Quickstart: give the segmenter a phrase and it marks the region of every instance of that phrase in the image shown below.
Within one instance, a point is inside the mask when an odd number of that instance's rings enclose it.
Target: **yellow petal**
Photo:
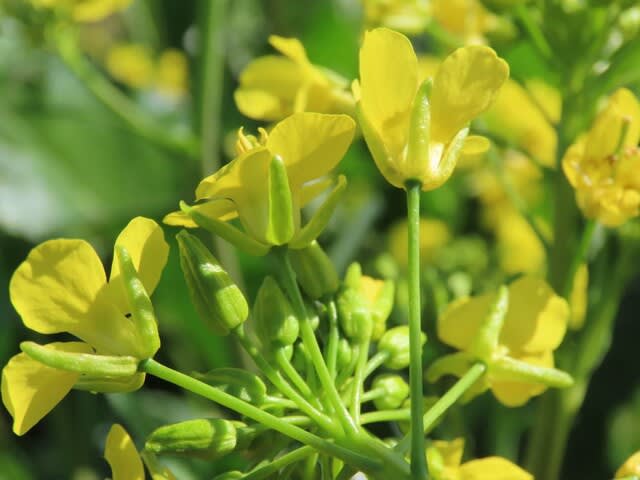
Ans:
[[[104,454],[104,456],[111,468],[113,480],[145,480],[143,463],[131,438],[121,425],[114,424],[111,428],[107,437]]]
[[[269,43],[278,51],[295,62],[301,64],[309,63],[304,46],[302,44],[297,38],[288,38],[275,35],[271,35],[269,38]]]
[[[437,449],[441,455],[443,462],[443,466],[446,468],[456,468],[460,465],[462,458],[464,447],[464,438],[458,438],[451,441],[446,441],[436,440],[431,443],[432,447]]]
[[[490,147],[490,141],[486,137],[475,135],[466,137],[462,149],[461,154],[466,155],[477,155],[485,153]]]
[[[577,330],[581,328],[584,322],[587,310],[588,300],[588,285],[589,277],[587,263],[582,263],[578,269],[575,275],[572,292],[570,298],[570,304],[571,312],[569,325],[572,330]]]
[[[459,468],[460,480],[534,480],[533,476],[515,464],[501,457],[488,457],[481,459],[473,460],[465,463]]]
[[[281,157],[286,165],[288,178],[293,191],[298,191],[304,183],[322,177],[335,167],[345,154],[351,143],[355,130],[355,123],[348,115],[333,115],[305,112],[295,114],[278,123],[270,133],[266,145],[270,152]],[[261,182],[265,183],[266,175]]]
[[[126,9],[133,0],[114,0],[110,1],[102,0],[86,0],[81,2],[74,2],[73,16],[76,21],[83,22],[95,22],[103,19],[119,11]]]
[[[524,405],[529,399],[542,393],[547,389],[546,385],[537,383],[510,381],[494,380],[489,373],[489,382],[494,396],[504,405],[510,407],[516,407]],[[550,351],[546,351],[538,355],[517,354],[511,355],[516,359],[534,365],[550,368],[554,367],[553,355]]]
[[[482,322],[488,313],[492,302],[496,296],[492,295],[482,295],[471,298],[465,298],[452,302],[438,318],[438,337],[445,343],[458,349],[463,350],[467,349],[475,338]]]
[[[620,467],[616,473],[615,478],[621,478],[635,475],[640,477],[640,450],[626,460],[624,464]]]
[[[404,35],[385,28],[378,28],[365,33],[363,44],[360,50],[360,107],[363,115],[367,117],[368,122],[376,133],[381,138],[389,155],[393,159],[401,155],[406,145],[412,104],[418,88],[418,62],[411,43]]]
[[[541,279],[531,276],[525,276],[512,283],[509,287],[509,307],[499,342],[514,350],[534,353],[546,350],[553,350],[559,346],[565,334],[569,316],[569,308],[566,300],[556,295],[552,289]]]
[[[22,435],[28,431],[58,404],[72,388],[80,374],[55,369],[44,365],[32,359],[24,353],[13,356],[2,371],[2,401],[14,419],[13,430],[17,435]],[[92,348],[86,344],[78,342],[68,342],[66,343],[51,343],[46,347],[58,350],[82,353],[92,353]]]
[[[142,217],[136,217],[125,227],[117,238],[115,244],[125,247],[129,253],[133,264],[148,294],[151,295],[157,286],[168,257],[169,247],[165,240],[162,228],[153,220]],[[110,283],[119,281],[119,264],[114,253],[110,278]]]
[[[232,201],[225,199],[216,199],[192,206],[191,208],[201,214],[209,218],[216,219],[222,221],[228,221],[239,216],[235,205]],[[196,228],[197,224],[193,221],[189,215],[181,211],[168,213],[163,219],[163,223],[174,226],[181,226],[189,228]]]
[[[434,79],[432,94],[432,117],[431,142],[447,143],[474,118],[489,107],[502,85],[509,76],[509,68],[506,62],[498,57],[492,49],[484,46],[468,46],[456,50],[444,60]]]

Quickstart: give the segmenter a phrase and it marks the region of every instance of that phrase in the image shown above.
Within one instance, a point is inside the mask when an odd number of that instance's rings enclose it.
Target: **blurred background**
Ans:
[[[258,56],[277,54],[267,41],[270,34],[300,38],[311,62],[350,80],[357,77],[359,43],[364,27],[381,23],[411,31],[415,47],[426,55],[438,56],[463,43],[488,43],[510,62],[513,76],[539,101],[531,108],[516,90],[476,125],[500,146],[495,157],[466,159],[447,185],[423,196],[426,330],[432,329],[439,306],[460,295],[491,288],[518,273],[544,271],[544,251],[521,218],[510,214],[509,198],[497,178],[503,172],[542,218],[548,217],[546,169],[531,169],[531,159],[555,158],[554,120],[560,114],[556,89],[563,80],[548,67],[526,31],[526,19],[500,8],[499,2],[449,1],[452,11],[424,10],[425,2],[401,2],[415,6],[385,20],[370,4],[398,4],[349,0],[250,0],[186,2],[167,0],[136,0],[101,19],[76,19],[72,32],[78,44],[68,45],[47,0],[1,0],[0,7],[0,364],[5,365],[23,340],[43,340],[23,326],[8,298],[8,286],[12,273],[36,243],[55,237],[86,238],[109,265],[113,240],[130,219],[141,214],[159,221],[176,208],[180,199],[191,203],[196,182],[232,157],[236,130],[242,125],[249,133],[266,124],[240,114],[233,99],[243,69]],[[137,441],[161,424],[201,416],[216,416],[215,407],[149,378],[144,389],[127,395],[96,395],[73,391],[54,411],[22,438],[12,434],[10,414],[0,408],[0,480],[55,479],[94,480],[109,475],[101,453],[110,424],[122,422]],[[638,365],[640,286],[637,280],[628,288],[613,334],[611,349],[596,372],[570,440],[563,478],[608,479],[621,462],[640,446],[640,371]],[[406,303],[402,287],[406,232],[403,192],[384,183],[361,139],[357,139],[338,169],[350,180],[347,194],[322,241],[342,274],[352,260],[361,260],[367,273],[398,279],[398,299],[392,322],[403,323]],[[232,342],[209,334],[191,306],[178,263],[173,228],[164,228],[172,248],[167,268],[154,297],[163,343],[160,360],[186,372],[245,362]],[[468,443],[465,453],[474,457],[495,454],[518,460],[518,441],[529,426],[536,400],[521,408],[507,409],[485,394],[467,406],[456,407],[435,433],[445,439],[464,434]],[[567,52],[557,60],[565,63],[580,55],[579,42],[590,43],[589,32],[595,32],[603,2],[577,2],[554,20],[557,32],[576,24],[587,32],[565,40]],[[267,268],[264,260],[238,255],[217,243],[233,274],[252,300]],[[217,462],[169,460],[179,479],[203,479],[244,463],[244,457],[232,455]],[[431,330],[426,361],[443,351]],[[440,394],[447,385],[427,385],[427,394]],[[637,39],[637,29],[629,33],[622,24],[618,33]],[[202,46],[208,41],[206,65]],[[424,57],[425,69],[434,57]]]

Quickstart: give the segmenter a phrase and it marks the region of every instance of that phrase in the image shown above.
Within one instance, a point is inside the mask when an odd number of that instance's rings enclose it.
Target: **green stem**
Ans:
[[[379,398],[385,395],[386,393],[386,389],[382,388],[377,388],[363,393],[361,397],[361,403],[365,403]]]
[[[275,353],[275,357],[278,365],[289,378],[307,401],[313,402],[315,401],[315,397],[308,385],[293,366],[287,357],[284,349],[280,348]]]
[[[373,355],[369,360],[365,368],[365,374],[364,372],[365,379],[374,372],[378,368],[387,361],[390,355],[388,351],[381,351]]]
[[[409,421],[411,413],[410,409],[400,409],[398,410],[381,410],[373,412],[369,412],[362,415],[361,418],[360,423],[364,425],[370,423],[393,421]]]
[[[449,408],[457,402],[460,398],[486,371],[486,366],[482,363],[476,363],[426,412],[423,419],[424,429],[424,434],[428,433]],[[409,438],[407,434],[394,449],[403,453],[407,451],[410,445]]]
[[[84,56],[78,45],[75,34],[70,30],[58,29],[55,34],[54,39],[59,56],[73,73],[93,95],[100,102],[119,118],[137,135],[165,148],[193,157],[197,154],[198,148],[197,139],[191,136],[169,130],[140,108],[100,73]]]
[[[358,359],[353,382],[353,391],[351,407],[351,415],[355,423],[359,426],[360,420],[360,416],[362,396],[363,391],[364,375],[365,368],[367,363],[370,340],[369,338],[361,342],[359,346]]]
[[[422,333],[421,318],[420,263],[420,195],[421,187],[420,183],[411,181],[406,184],[407,195],[408,227],[408,252],[409,316],[408,321],[409,325],[410,361],[409,370],[410,388],[411,429],[409,434],[411,441],[411,470],[413,477],[417,480],[424,480],[427,475],[427,469],[425,457],[425,444],[423,432],[423,411],[424,407],[423,394],[422,346],[421,337]]]
[[[262,480],[276,474],[284,467],[290,464],[303,460],[315,452],[311,446],[303,446],[292,451],[272,461],[267,464],[241,476],[243,480]]]
[[[566,277],[566,281],[562,290],[562,296],[569,301],[572,291],[576,274],[580,266],[584,261],[587,255],[588,251],[597,223],[593,220],[589,220],[586,224],[580,238],[579,244],[572,257]]]
[[[333,435],[341,435],[341,432],[337,429],[332,420],[306,401],[282,376],[280,372],[273,368],[260,353],[252,342],[247,338],[242,325],[233,330],[236,337],[242,346],[269,380],[280,392],[291,400],[295,402],[299,409],[311,418],[319,426],[326,431]]]
[[[530,38],[533,44],[546,60],[549,60],[553,58],[553,53],[551,48],[544,35],[532,17],[528,8],[524,4],[520,3],[515,6],[514,11],[516,15],[519,19]]]
[[[148,359],[140,362],[139,370],[155,376],[191,392],[201,396],[232,410],[304,444],[312,447],[316,450],[325,454],[337,457],[350,464],[365,471],[374,472],[382,467],[379,461],[365,456],[319,437],[294,425],[284,422],[280,419],[240,399],[226,393],[221,390],[161,364],[152,359]]]
[[[325,356],[327,360],[327,367],[332,379],[336,380],[337,370],[337,358],[339,339],[339,331],[337,318],[337,308],[334,300],[332,298],[327,305],[329,326],[329,333],[326,347]]]
[[[291,400],[283,398],[272,396],[267,396],[265,399],[266,405],[272,404],[272,405],[280,408],[297,409],[298,405]]]
[[[339,394],[325,362],[304,304],[303,299],[296,280],[296,276],[289,260],[286,247],[279,247],[272,250],[279,266],[279,277],[283,287],[292,303],[294,310],[298,315],[300,323],[300,334],[304,345],[310,357],[324,391],[332,405],[339,420],[345,432],[352,434],[358,432],[358,427],[350,416]]]

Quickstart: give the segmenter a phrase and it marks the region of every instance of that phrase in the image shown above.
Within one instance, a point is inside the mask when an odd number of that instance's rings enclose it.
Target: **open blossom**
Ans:
[[[470,121],[489,107],[498,91],[508,77],[509,67],[490,47],[472,46],[458,49],[443,61],[432,81],[421,82],[417,57],[409,40],[401,34],[384,28],[366,32],[360,54],[360,82],[353,85],[358,103],[361,128],[379,170],[392,185],[403,188],[408,180],[420,181],[423,190],[430,190],[438,187],[449,178],[461,153],[472,153],[486,150],[488,144],[485,138],[468,136],[468,126]]]
[[[576,192],[577,203],[585,216],[598,221],[606,226],[617,227],[640,213],[640,151],[638,144],[640,137],[640,104],[634,95],[628,89],[620,89],[611,96],[606,106],[597,116],[589,132],[579,138],[567,151],[562,162],[564,173]]]
[[[154,355],[160,345],[156,330],[152,334],[154,341],[150,344],[142,339],[142,333],[132,319],[132,308],[127,298],[124,276],[117,260],[117,249],[108,282],[100,258],[86,241],[71,239],[48,240],[34,248],[13,275],[10,285],[11,301],[27,327],[41,334],[69,333],[82,341],[56,342],[34,347],[12,357],[2,372],[2,400],[14,419],[13,430],[21,436],[38,422],[61,401],[73,387],[95,391],[130,391],[139,388],[144,381],[144,373],[137,372],[137,362]],[[150,295],[156,287],[168,256],[168,247],[161,229],[153,220],[139,217],[132,220],[116,240],[116,247],[126,247],[144,289]],[[31,357],[34,350],[48,356],[65,356],[78,362],[117,358],[130,359],[130,371],[113,378],[93,377],[77,371],[54,368]]]
[[[233,95],[240,112],[253,119],[268,121],[278,121],[296,112],[340,113],[353,114],[353,98],[348,89],[348,81],[333,71],[315,65],[311,63],[301,42],[294,38],[287,38],[271,35],[268,42],[283,55],[269,55],[257,58],[247,65],[241,74],[239,80],[240,85]]]

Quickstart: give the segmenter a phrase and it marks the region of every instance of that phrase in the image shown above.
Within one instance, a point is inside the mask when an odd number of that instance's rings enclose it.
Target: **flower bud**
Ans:
[[[409,328],[406,324],[389,329],[385,332],[378,343],[378,351],[382,352],[386,352],[389,356],[384,365],[388,368],[395,370],[399,370],[408,367],[410,362],[409,351]],[[421,344],[426,343],[426,335],[421,332]]]
[[[290,241],[295,232],[295,228],[293,218],[293,202],[291,196],[291,186],[290,188],[286,167],[282,158],[278,155],[274,155],[271,160],[269,167],[268,184],[269,202],[268,200],[268,222],[266,234],[266,239],[269,244],[274,245],[282,245]]]
[[[155,430],[150,434],[145,443],[145,449],[156,454],[182,454],[210,460],[222,457],[235,449],[237,436],[234,424],[230,421],[222,419],[195,419],[174,424],[163,426]]]
[[[359,342],[371,337],[373,325],[371,314],[364,299],[355,289],[347,287],[339,295],[337,301],[337,307],[339,314],[340,324],[347,338],[354,341]]]
[[[339,283],[338,275],[333,264],[327,255],[317,242],[313,241],[307,248],[297,250],[293,249],[289,251],[289,257],[296,274],[297,279],[307,296],[314,300],[337,291]]]
[[[392,374],[384,374],[376,377],[372,384],[372,389],[385,389],[385,395],[374,400],[374,404],[378,410],[396,409],[401,406],[409,394],[409,386],[401,376]]]
[[[231,329],[235,328],[246,320],[249,312],[246,300],[239,288],[222,268],[217,260],[198,238],[182,230],[176,237],[179,245],[181,266],[194,304],[203,321],[217,333],[221,335],[227,335]]]
[[[337,357],[336,362],[337,369],[341,370],[349,366],[352,360],[353,353],[352,352],[352,348],[347,340],[342,337],[338,343]]]
[[[258,292],[253,310],[253,316],[256,322],[256,329],[259,336],[265,344],[269,344],[276,347],[280,347],[293,344],[298,337],[299,329],[299,322],[290,303],[276,282],[272,277],[268,276],[264,280]]]

